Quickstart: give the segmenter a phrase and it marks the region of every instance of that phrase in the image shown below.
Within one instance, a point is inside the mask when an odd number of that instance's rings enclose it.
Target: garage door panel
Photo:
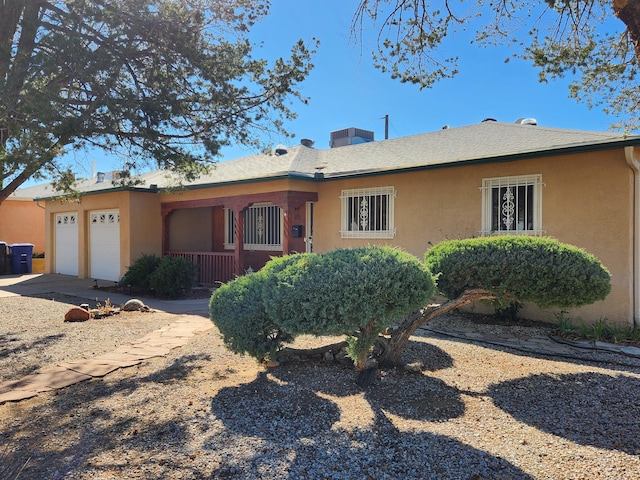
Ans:
[[[90,274],[91,278],[106,280],[117,281],[120,279],[120,218],[118,210],[110,210],[91,212],[89,220],[90,226]]]
[[[66,212],[68,213],[57,214],[55,218],[55,272],[57,273],[78,276],[78,221],[77,212]]]

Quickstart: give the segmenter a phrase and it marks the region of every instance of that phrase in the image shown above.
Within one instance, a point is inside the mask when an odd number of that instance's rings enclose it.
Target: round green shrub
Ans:
[[[183,258],[168,256],[163,257],[154,271],[149,278],[149,285],[154,291],[157,296],[161,298],[174,299],[181,297],[187,292],[191,291],[194,283],[196,272],[196,267],[188,260]]]
[[[243,276],[221,286],[213,292],[209,303],[210,311],[210,317],[221,333],[225,345],[232,351],[239,354],[248,354],[256,359],[261,360],[267,357],[275,359],[284,342],[292,341],[292,336],[283,331],[267,317],[262,297],[262,291],[265,279],[263,271]]]
[[[127,271],[121,280],[120,285],[125,287],[129,286],[146,292],[150,290],[149,280],[152,274],[157,268],[161,260],[162,259],[152,254],[144,254],[128,267]]]
[[[267,315],[291,334],[312,334],[319,335],[353,333],[368,325],[378,332],[391,325],[396,319],[423,306],[433,297],[435,286],[432,275],[417,258],[396,248],[371,246],[362,248],[340,249],[321,254],[300,254],[273,260],[265,266],[266,280],[263,296]]]
[[[570,308],[588,304],[604,299],[610,291],[610,274],[596,257],[574,246],[565,244],[552,239],[526,236],[498,236],[460,240],[445,241],[425,252],[425,264],[434,274],[438,274],[438,290],[449,299],[456,298],[469,288],[480,288],[493,292],[506,302],[513,301],[536,304],[542,307],[555,307]]]

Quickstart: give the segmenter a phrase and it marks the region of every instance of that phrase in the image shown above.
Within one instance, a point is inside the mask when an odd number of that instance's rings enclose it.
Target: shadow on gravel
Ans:
[[[487,392],[497,406],[518,420],[549,433],[583,445],[588,445],[604,449],[617,450],[630,454],[638,454],[640,450],[640,406],[636,397],[629,395],[631,391],[640,392],[640,379],[624,375],[612,376],[594,373],[555,375],[547,374],[533,376],[492,385]]]
[[[19,336],[9,333],[5,335],[0,335],[0,360],[12,359],[11,357],[22,355],[25,360],[20,368],[14,368],[13,375],[16,379],[33,373],[42,367],[41,363],[32,361],[33,358],[38,358],[38,352],[45,351],[49,347],[55,344],[66,336],[63,334],[58,334],[43,336],[34,341],[28,342],[21,341]],[[29,351],[27,359],[24,354]]]
[[[593,365],[597,366],[606,365],[607,369],[625,372],[640,372],[640,359],[635,358],[616,353],[607,352],[603,350],[582,349],[576,348],[574,353],[566,354],[558,353],[552,348],[556,342],[550,338],[546,339],[551,347],[547,350],[541,350],[536,346],[530,350],[526,348],[526,341],[524,346],[510,345],[500,345],[501,339],[497,337],[485,336],[486,341],[464,338],[462,333],[453,330],[449,331],[442,327],[438,327],[438,331],[430,331],[426,329],[420,332],[420,337],[427,339],[432,338],[446,340],[463,344],[473,345],[519,356],[584,365]]]
[[[4,335],[0,335],[0,358],[6,358],[25,351],[42,348],[46,348],[47,346],[52,345],[65,336],[64,334],[59,334],[44,336],[35,341],[28,343],[20,341],[19,336],[14,336],[10,333]]]
[[[206,354],[200,354],[196,355],[184,355],[177,358],[167,367],[146,377],[145,382],[155,382],[164,384],[188,379],[189,376],[194,373],[195,370],[200,370],[203,368],[196,365],[199,362],[205,362],[210,360],[210,355]]]
[[[196,478],[268,479],[285,479],[296,480],[301,478],[324,479],[334,478],[351,479],[368,479],[439,480],[444,478],[478,480],[534,480],[531,476],[506,460],[477,449],[446,436],[428,433],[415,434],[382,432],[366,430],[348,431],[337,429],[309,440],[301,439],[297,440],[286,437],[279,441],[271,441],[254,450],[255,454],[249,457],[239,457],[231,446],[222,451],[216,451],[217,457],[221,459],[220,464],[209,476],[195,474]]]
[[[315,436],[331,429],[332,425],[340,419],[340,412],[335,403],[317,396],[314,392],[306,388],[299,388],[294,384],[283,384],[269,379],[266,372],[260,372],[254,381],[237,387],[227,387],[220,390],[211,403],[211,409],[217,418],[223,422],[226,428],[238,434],[278,440],[288,437],[298,438]]]
[[[141,417],[138,413],[125,414],[112,407],[103,407],[103,400],[119,396],[131,402],[128,397],[137,390],[144,388],[161,390],[174,383],[186,381],[205,366],[210,357],[204,354],[178,357],[165,368],[141,378],[127,378],[115,383],[96,381],[83,382],[60,391],[45,402],[32,408],[28,415],[9,429],[0,430],[0,479],[64,479],[76,475],[90,467],[98,471],[112,472],[119,469],[133,468],[138,461],[136,451],[157,450],[157,461],[168,469],[175,467],[176,471],[181,470],[180,460],[172,467],[163,455],[171,451],[181,451],[189,440],[189,425],[181,419],[166,419],[155,416]],[[99,457],[103,452],[117,451],[119,448],[131,453],[129,458],[121,458],[116,465],[108,462],[90,465],[87,459]],[[190,411],[192,398],[185,398],[183,404],[174,405],[176,412]],[[140,403],[140,410],[149,412],[148,405]],[[44,442],[54,440],[52,448],[46,448]]]
[[[449,437],[422,432],[417,434],[399,431],[388,418],[389,414],[430,422],[443,422],[463,415],[465,409],[458,390],[448,386],[441,380],[422,375],[410,374],[399,370],[385,373],[363,393],[374,413],[374,425],[349,432],[339,426],[340,412],[337,405],[319,395],[344,397],[362,394],[362,389],[355,384],[355,373],[352,367],[317,365],[301,363],[283,366],[261,374],[254,381],[238,387],[223,388],[212,400],[212,412],[232,435],[228,446],[224,451],[219,450],[220,441],[213,442],[217,447],[214,453],[220,464],[209,478],[395,478],[414,479],[437,478],[493,478],[529,479],[528,475],[505,460],[475,449]],[[257,445],[248,458],[234,453],[235,435]]]
[[[207,478],[259,479],[268,478],[288,479],[311,478],[401,478],[407,480],[453,478],[478,479],[533,479],[529,475],[503,458],[497,457],[446,436],[426,432],[414,433],[401,432],[389,421],[381,405],[390,406],[392,399],[380,401],[379,394],[365,394],[375,412],[374,425],[352,431],[330,426],[338,420],[328,403],[318,403],[319,398],[309,393],[302,393],[294,387],[282,388],[281,394],[293,395],[291,399],[293,407],[283,414],[289,418],[280,425],[283,412],[270,410],[267,406],[273,387],[265,389],[260,383],[252,382],[245,389],[218,395],[213,402],[226,427],[232,431],[228,442],[222,443],[217,439],[210,451],[219,464]],[[331,412],[319,430],[311,431],[304,420],[314,423],[327,414],[327,409]],[[246,395],[261,400],[252,406],[250,401],[236,412],[230,415]],[[311,396],[312,402],[299,418],[290,414],[300,408],[300,403],[308,401]],[[252,453],[245,457],[235,449],[239,441]],[[264,428],[273,428],[272,433],[265,438]],[[255,387],[261,387],[262,393],[255,391]],[[221,443],[227,446],[220,450]]]
[[[454,360],[446,351],[428,342],[428,338],[424,338],[413,337],[406,345],[402,353],[400,361],[401,365],[419,361],[423,364],[425,370],[430,371],[436,371],[454,367]]]

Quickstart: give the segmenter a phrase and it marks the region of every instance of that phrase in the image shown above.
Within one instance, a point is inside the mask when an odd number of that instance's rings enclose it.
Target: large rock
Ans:
[[[81,322],[89,320],[92,317],[89,311],[83,308],[77,307],[72,307],[65,315],[64,322]]]
[[[146,306],[141,300],[135,299],[130,299],[122,306],[122,310],[125,311],[149,311],[149,307]]]

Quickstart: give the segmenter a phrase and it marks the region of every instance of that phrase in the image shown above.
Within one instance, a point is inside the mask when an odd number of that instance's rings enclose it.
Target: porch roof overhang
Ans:
[[[231,196],[207,198],[180,201],[164,202],[161,205],[161,211],[163,216],[169,215],[173,211],[180,209],[202,208],[207,207],[224,206],[239,211],[259,202],[269,202],[285,210],[302,206],[307,202],[314,202],[318,200],[318,196],[317,192],[311,192],[284,190],[279,191]]]

